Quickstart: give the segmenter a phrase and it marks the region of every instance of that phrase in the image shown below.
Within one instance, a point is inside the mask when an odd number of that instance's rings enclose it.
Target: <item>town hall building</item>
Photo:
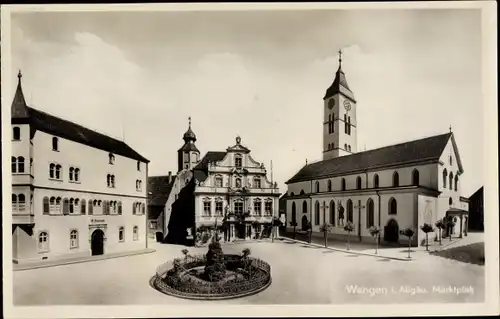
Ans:
[[[12,143],[11,171],[12,175],[12,261],[19,264],[61,261],[73,258],[85,258],[95,255],[104,255],[143,250],[147,247],[146,234],[146,188],[143,184],[147,181],[148,161],[125,143],[77,124],[26,105],[21,83],[22,76],[19,71],[17,88],[11,105]]]
[[[455,138],[451,131],[446,133],[370,150],[359,152],[357,146],[357,101],[347,82],[343,69],[340,55],[338,69],[333,83],[326,91],[323,101],[324,116],[321,121],[323,128],[323,160],[307,164],[286,182],[288,188],[286,197],[287,231],[293,231],[293,224],[298,229],[307,230],[310,223],[313,235],[323,236],[320,225],[329,224],[334,228],[329,236],[341,238],[347,234],[343,226],[350,221],[355,228],[351,235],[362,241],[374,242],[369,231],[372,226],[379,226],[381,243],[407,243],[407,239],[399,233],[401,229],[410,228],[414,230],[413,245],[422,244],[425,236],[419,227],[426,223],[434,225],[437,220],[449,215],[457,223],[448,231],[459,237],[466,233],[468,213],[466,204],[461,194],[460,180],[464,170]],[[429,238],[437,236],[437,229],[435,234],[430,234]]]
[[[274,215],[278,215],[279,198],[280,194],[276,183],[267,178],[267,170],[263,163],[256,162],[251,155],[251,151],[241,143],[241,138],[237,136],[235,145],[229,147],[224,151],[209,151],[200,160],[200,152],[195,144],[197,138],[191,128],[191,119],[189,127],[183,137],[184,144],[178,151],[178,173],[163,187],[151,188],[150,194],[152,198],[163,198],[165,203],[163,211],[158,205],[158,212],[156,224],[162,224],[165,241],[169,243],[186,244],[189,237],[196,241],[196,235],[200,229],[227,225],[223,230],[226,240],[259,238],[266,226],[271,226]],[[152,186],[155,180],[168,180],[164,177],[153,176],[149,178]]]

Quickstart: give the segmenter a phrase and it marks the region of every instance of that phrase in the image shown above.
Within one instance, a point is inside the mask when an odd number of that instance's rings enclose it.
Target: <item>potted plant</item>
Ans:
[[[329,234],[332,230],[332,225],[331,225],[327,223],[323,223],[320,227],[320,231],[324,233],[325,248],[328,247],[328,232]]]
[[[411,240],[414,234],[414,232],[411,228],[407,228],[402,230],[402,234],[407,237],[408,237],[409,242],[408,253],[408,258],[411,258],[410,251],[411,253]]]
[[[350,233],[354,231],[355,229],[354,224],[352,222],[348,221],[344,227],[344,230],[348,233],[347,246],[347,250],[350,250]]]
[[[375,240],[376,246],[375,254],[378,254],[378,239],[380,235],[380,228],[376,226],[371,226],[369,230],[370,233]]]
[[[421,230],[425,233],[426,239],[426,251],[430,250],[428,248],[429,244],[428,235],[429,233],[434,231],[433,227],[430,224],[424,223],[425,224],[421,226]]]
[[[442,236],[442,230],[445,226],[443,221],[444,220],[440,219],[436,221],[435,225],[438,229],[439,243],[439,245],[442,245],[442,240],[441,242]]]

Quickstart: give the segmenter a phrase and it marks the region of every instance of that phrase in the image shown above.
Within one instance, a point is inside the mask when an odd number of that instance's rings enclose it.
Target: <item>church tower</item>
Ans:
[[[183,169],[189,170],[193,169],[195,165],[199,162],[200,158],[200,152],[195,145],[196,137],[194,133],[191,128],[191,117],[189,117],[189,125],[188,129],[183,136],[184,144],[178,151],[178,171],[182,171]]]
[[[332,84],[327,90],[324,99],[323,141],[323,160],[325,160],[352,154],[357,152],[357,138],[356,101],[353,93],[348,86],[345,75],[342,69],[342,51],[339,51],[339,66],[334,80]]]

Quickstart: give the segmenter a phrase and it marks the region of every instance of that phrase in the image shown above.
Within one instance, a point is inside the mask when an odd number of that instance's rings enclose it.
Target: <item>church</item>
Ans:
[[[195,143],[197,138],[191,127],[191,119],[189,119],[189,127],[183,136],[184,144],[178,151],[178,173],[174,176],[149,176],[150,185],[149,196],[156,199],[155,207],[150,207],[151,212],[156,209],[157,213],[151,216],[150,225],[163,225],[161,230],[157,226],[156,233],[161,232],[165,242],[170,243],[191,245],[204,232],[216,227],[222,231],[226,241],[254,239],[259,238],[269,227],[273,220],[273,216],[278,214],[279,197],[280,193],[276,182],[268,179],[265,164],[256,161],[252,156],[250,149],[243,145],[240,137],[236,137],[234,145],[230,146],[224,151],[208,151],[202,159]]]
[[[28,265],[32,263],[56,263],[71,259],[81,260],[95,255],[124,254],[141,251],[147,248],[146,231],[146,188],[142,185],[147,179],[148,161],[124,142],[27,105],[23,94],[21,73],[19,71],[17,88],[11,106],[11,121],[12,155],[11,162],[12,184],[12,257],[14,263]]]
[[[343,226],[350,221],[355,229],[350,235],[361,241],[373,242],[369,227],[376,226],[380,229],[380,243],[385,244],[408,244],[408,239],[400,234],[401,229],[410,228],[416,233],[412,240],[412,245],[422,245],[426,235],[419,229],[425,222],[434,226],[437,220],[449,215],[455,222],[455,226],[445,231],[459,237],[467,234],[468,207],[465,198],[461,196],[460,180],[464,170],[455,138],[451,131],[442,134],[359,152],[357,144],[357,102],[353,92],[347,82],[342,66],[341,52],[339,52],[339,66],[334,79],[323,98],[324,116],[320,123],[323,127],[323,157],[321,161],[307,164],[287,181],[286,207],[287,231],[294,231],[294,224],[296,229],[307,230],[310,223],[313,236],[324,236],[320,229],[323,224],[333,225],[330,237],[344,239],[347,234]],[[429,238],[438,237],[437,229],[434,234],[429,234]]]

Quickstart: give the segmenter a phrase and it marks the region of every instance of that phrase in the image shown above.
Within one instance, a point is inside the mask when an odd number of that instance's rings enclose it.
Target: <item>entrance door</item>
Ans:
[[[393,219],[390,219],[384,229],[384,239],[386,242],[390,242],[397,243],[399,239],[399,227],[397,221]]]
[[[102,255],[104,251],[104,233],[101,229],[97,229],[92,233],[91,242],[91,247],[92,255]]]

